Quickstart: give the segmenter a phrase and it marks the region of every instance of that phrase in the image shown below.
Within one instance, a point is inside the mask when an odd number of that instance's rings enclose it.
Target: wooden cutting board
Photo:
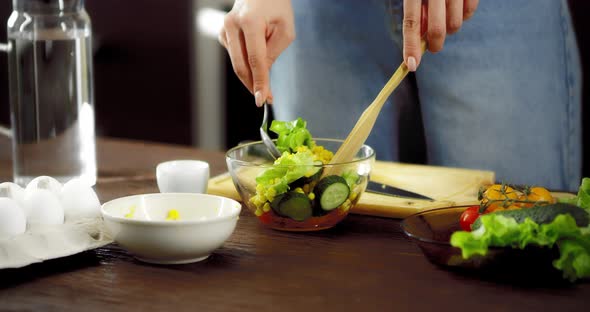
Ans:
[[[377,182],[390,185],[428,196],[436,200],[432,201],[395,197],[365,192],[356,206],[352,208],[351,213],[394,218],[403,218],[407,216],[424,210],[461,205],[478,204],[477,197],[480,187],[494,183],[495,174],[491,171],[455,168],[432,166],[376,161],[371,174],[371,180]],[[210,179],[208,187],[208,193],[241,200],[228,172]]]

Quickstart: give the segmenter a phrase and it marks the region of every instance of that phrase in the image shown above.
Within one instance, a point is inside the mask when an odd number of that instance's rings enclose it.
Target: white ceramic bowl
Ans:
[[[241,209],[241,204],[233,199],[208,194],[186,193],[158,193],[129,196],[120,198],[104,203],[100,209],[108,232],[117,243],[134,254],[136,258],[142,261],[161,264],[177,264],[194,262],[204,260],[216,249],[222,246],[234,231]],[[166,220],[172,209],[178,216],[178,220]]]

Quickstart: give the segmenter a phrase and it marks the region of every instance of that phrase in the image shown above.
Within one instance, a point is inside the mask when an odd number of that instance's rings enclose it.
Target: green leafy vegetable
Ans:
[[[557,198],[558,202],[572,204],[585,209],[590,213],[590,178],[586,177],[583,178],[577,194],[578,195],[573,197],[567,198]]]
[[[349,170],[342,173],[342,176],[346,181],[349,187],[349,188],[353,189],[359,181],[360,177],[357,173],[357,172],[353,170]]]
[[[274,166],[262,172],[256,179],[257,184],[262,185],[267,191],[272,189],[272,194],[262,194],[268,198],[274,198],[274,196],[287,192],[289,189],[289,184],[300,178],[309,174],[310,168],[313,168],[314,164],[313,154],[308,150],[292,154],[285,154],[275,161]]]
[[[553,265],[564,272],[564,277],[572,281],[578,278],[589,277],[590,275],[590,246],[587,238],[584,240],[579,240],[571,239],[558,242],[558,244],[560,251],[560,258],[552,263]]]
[[[309,131],[306,127],[306,123],[303,119],[299,118],[292,121],[283,121],[273,120],[270,127],[270,130],[278,135],[276,143],[277,147],[281,153],[288,152],[294,154],[299,146],[306,146],[311,149],[315,144]]]
[[[587,177],[583,178],[583,179],[577,194],[577,206],[578,206],[585,209],[590,213],[590,178]]]
[[[482,224],[480,228],[472,232],[460,231],[453,233],[450,245],[461,248],[463,258],[468,258],[474,255],[486,255],[489,247],[501,247],[524,248],[528,245],[533,245],[551,247],[555,244],[560,248],[560,258],[554,261],[553,266],[563,272],[564,277],[572,281],[577,279],[590,277],[590,229],[580,229],[572,216],[565,214],[559,215],[550,223],[540,225],[527,218],[523,223],[518,223],[513,219],[492,213],[480,217]]]

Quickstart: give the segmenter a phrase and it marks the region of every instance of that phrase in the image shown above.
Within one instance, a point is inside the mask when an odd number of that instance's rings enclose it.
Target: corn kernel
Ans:
[[[269,203],[267,201],[262,207],[263,212],[266,212],[270,211],[271,208]]]
[[[257,208],[255,211],[255,215],[259,217],[260,216],[264,213],[263,212],[261,209]]]
[[[168,221],[174,221],[179,219],[180,218],[178,210],[172,209],[168,211],[168,214],[165,220]]]
[[[270,198],[270,197],[274,198],[276,195],[276,189],[272,188],[271,188],[266,192],[266,196]]]
[[[315,199],[315,195],[313,192],[308,194],[308,198],[311,200],[314,200]]]
[[[351,208],[351,201],[347,199],[341,206],[345,212]]]
[[[136,206],[134,205],[132,206],[131,206],[128,213],[123,216],[126,218],[132,218],[134,217],[135,209],[136,211]]]

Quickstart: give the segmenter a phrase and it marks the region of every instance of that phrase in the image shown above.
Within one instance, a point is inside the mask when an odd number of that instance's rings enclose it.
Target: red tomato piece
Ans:
[[[461,228],[465,231],[471,231],[471,226],[480,215],[478,210],[480,209],[479,205],[475,205],[468,208],[461,214],[460,219],[460,224]]]
[[[264,224],[268,224],[271,223],[272,219],[272,216],[270,212],[266,212],[264,213],[258,217],[260,221]]]

